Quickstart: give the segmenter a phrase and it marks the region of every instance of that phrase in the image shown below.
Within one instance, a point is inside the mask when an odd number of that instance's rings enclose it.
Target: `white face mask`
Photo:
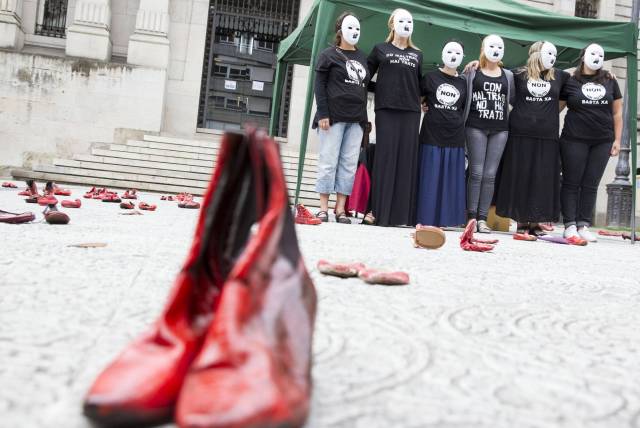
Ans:
[[[343,20],[341,26],[342,40],[352,46],[354,46],[358,43],[360,36],[360,24],[357,18],[351,15],[347,15]]]
[[[483,48],[484,53],[488,61],[495,63],[499,62],[503,59],[504,53],[504,43],[501,37],[494,35],[489,35],[484,39]]]
[[[600,45],[596,44],[592,44],[587,47],[583,60],[586,66],[592,70],[596,71],[600,70],[603,66],[604,60],[604,50]]]
[[[442,60],[444,65],[450,68],[455,69],[462,63],[463,57],[463,48],[459,43],[455,42],[448,42],[444,47],[442,53]]]
[[[557,53],[557,49],[552,43],[548,42],[544,42],[540,51],[541,61],[545,70],[549,70],[554,67],[556,61]]]
[[[407,11],[401,10],[394,16],[394,30],[396,34],[402,37],[411,37],[413,30],[413,19],[411,14]]]

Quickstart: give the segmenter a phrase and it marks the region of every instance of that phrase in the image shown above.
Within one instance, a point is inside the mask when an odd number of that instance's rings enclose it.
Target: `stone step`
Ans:
[[[151,163],[160,163],[164,165],[161,169],[174,169],[178,167],[169,167],[168,164],[181,166],[181,171],[185,167],[211,168],[214,164],[214,159],[204,160],[179,158],[155,155],[124,151],[93,148],[92,153],[93,156],[108,158],[123,159],[146,162],[148,166]],[[293,163],[284,158],[283,165],[285,175],[297,174],[297,162]],[[314,167],[313,169],[306,166],[303,172],[303,178],[308,178],[315,179],[317,175]]]
[[[200,188],[191,188],[179,186],[174,186],[165,184],[149,183],[94,177],[88,177],[80,175],[66,174],[60,171],[54,172],[35,171],[24,169],[14,169],[11,172],[14,179],[32,179],[40,181],[52,181],[62,184],[77,184],[81,185],[102,187],[106,187],[112,189],[120,189],[135,188],[142,191],[154,192],[168,194],[176,194],[182,192],[187,192],[198,196],[202,196],[206,189]],[[299,202],[313,208],[317,208],[319,205],[317,194],[309,192],[301,192]],[[293,191],[289,189],[290,199],[290,203],[293,203]],[[330,201],[332,203],[336,200],[332,197]]]
[[[117,158],[99,157],[88,155],[76,155],[74,159],[55,159],[53,163],[55,166],[81,168],[131,174],[142,174],[152,176],[158,176],[200,181],[208,183],[211,178],[213,169],[207,168],[202,168],[202,172],[179,171],[153,167],[150,162],[144,166],[138,165],[133,161],[126,159],[122,159],[113,163],[104,162],[107,160],[117,160]],[[297,175],[294,170],[288,170],[290,174],[285,174],[285,178],[288,183],[295,183]],[[307,185],[314,186],[316,181],[314,178],[307,178],[303,177],[302,184]],[[128,162],[134,164],[127,164]]]

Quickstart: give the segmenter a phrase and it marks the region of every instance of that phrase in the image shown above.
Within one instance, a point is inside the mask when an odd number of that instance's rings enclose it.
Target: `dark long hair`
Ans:
[[[584,83],[585,79],[584,76],[584,57],[586,50],[590,44],[581,50],[580,55],[580,64],[576,68],[573,75],[580,83]],[[603,68],[599,69],[594,76],[594,81],[601,84],[605,83],[607,80],[612,79],[611,73]]]
[[[349,11],[346,11],[341,14],[338,17],[335,24],[336,37],[335,38],[335,46],[337,47],[341,44],[342,38],[342,34],[341,29],[343,21],[347,16],[353,16],[357,19],[358,19],[356,15]]]

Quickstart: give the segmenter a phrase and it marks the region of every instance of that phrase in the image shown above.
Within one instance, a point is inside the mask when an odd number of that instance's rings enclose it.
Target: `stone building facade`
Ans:
[[[288,34],[312,6],[311,0],[0,0],[0,167],[27,167],[59,157],[89,152],[92,143],[111,142],[118,133],[140,132],[190,138],[222,129],[235,128],[246,119],[265,125],[269,114],[275,52],[279,40]],[[523,0],[530,5],[570,15],[578,13],[598,19],[630,20],[632,0]],[[282,141],[294,151],[298,146],[308,71],[307,67],[295,66],[288,76],[288,90],[283,98],[288,105],[279,119]],[[622,83],[627,78],[623,61],[615,61],[611,66]],[[310,138],[311,151],[317,145],[313,133]],[[226,30],[211,32],[212,25]],[[259,33],[260,37],[246,37],[251,33]]]

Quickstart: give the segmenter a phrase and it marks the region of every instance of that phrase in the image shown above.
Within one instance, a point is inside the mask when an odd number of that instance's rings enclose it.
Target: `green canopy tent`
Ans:
[[[479,53],[482,38],[488,34],[499,34],[505,41],[505,66],[511,68],[523,65],[527,61],[529,45],[539,40],[549,40],[558,48],[558,68],[570,68],[578,63],[580,50],[590,43],[597,43],[604,47],[606,60],[622,57],[627,57],[627,76],[634,76],[628,80],[629,108],[628,125],[630,130],[633,176],[637,168],[637,77],[638,68],[637,51],[638,29],[633,23],[585,19],[556,14],[518,3],[513,0],[316,0],[301,24],[280,44],[275,80],[270,127],[270,132],[274,136],[280,112],[281,96],[286,73],[284,68],[296,64],[310,66],[300,145],[300,153],[296,193],[296,204],[299,196],[313,100],[313,84],[317,57],[321,50],[331,45],[335,35],[334,24],[338,14],[348,10],[359,16],[362,32],[359,47],[366,53],[388,36],[387,22],[390,14],[395,8],[404,8],[412,13],[414,20],[413,42],[423,51],[424,71],[435,68],[441,60],[441,48],[447,39],[456,38],[464,43],[467,60],[475,59]],[[635,220],[636,186],[633,179],[633,216]]]

